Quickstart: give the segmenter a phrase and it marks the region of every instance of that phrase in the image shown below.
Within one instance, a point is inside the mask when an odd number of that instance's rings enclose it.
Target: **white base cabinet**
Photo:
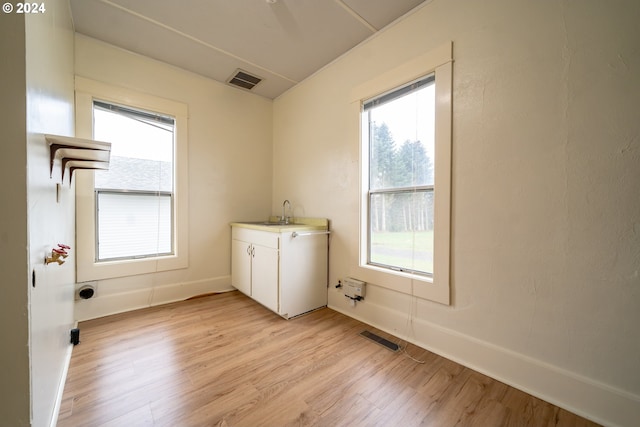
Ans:
[[[274,232],[251,229],[238,226],[232,226],[232,285],[237,289],[271,310],[287,319],[327,305],[328,236],[326,231],[301,231],[291,230]]]

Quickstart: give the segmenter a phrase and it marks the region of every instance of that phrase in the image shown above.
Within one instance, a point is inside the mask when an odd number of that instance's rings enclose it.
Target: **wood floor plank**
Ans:
[[[121,427],[125,426],[148,427],[154,427],[154,422],[150,407],[148,404],[134,410],[126,413],[103,424],[101,427]]]
[[[81,343],[74,348],[58,421],[58,427],[97,426],[235,427],[278,426],[447,426],[452,425],[476,426],[592,427],[596,424],[413,345],[407,345],[406,350],[419,364],[400,351],[393,352],[359,335],[365,328],[395,343],[398,339],[330,309],[323,309],[286,321],[238,292],[229,292],[80,323]]]

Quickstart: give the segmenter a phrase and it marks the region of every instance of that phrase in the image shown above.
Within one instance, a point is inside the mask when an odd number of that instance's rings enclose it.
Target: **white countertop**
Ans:
[[[324,231],[328,230],[328,219],[322,218],[291,218],[288,224],[280,223],[279,221],[279,217],[272,216],[266,221],[241,221],[229,223],[233,227],[237,227],[246,228],[277,233],[291,231],[313,231],[315,230]]]

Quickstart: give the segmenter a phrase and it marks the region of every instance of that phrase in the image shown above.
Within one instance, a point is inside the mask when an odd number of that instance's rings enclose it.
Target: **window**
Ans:
[[[79,137],[111,142],[111,157],[108,171],[79,171],[75,173],[76,191],[77,281],[81,282],[179,269],[188,267],[188,233],[187,210],[188,205],[187,158],[187,108],[184,104],[82,78],[76,76],[76,132]]]
[[[450,303],[451,170],[452,55],[453,44],[448,42],[393,68],[384,70],[377,76],[354,88],[350,98],[360,106],[361,132],[361,153],[360,248],[357,265],[351,267],[350,275],[374,284],[418,297],[446,304]]]
[[[434,75],[417,81],[365,102],[363,106],[363,144],[368,144],[368,210],[367,263],[398,271],[431,276],[433,272],[433,211],[434,177],[433,173],[435,97]]]
[[[112,143],[109,170],[96,171],[94,180],[96,215],[96,261],[149,257],[173,254],[173,155],[175,118],[95,100],[93,104],[94,130],[94,139]]]

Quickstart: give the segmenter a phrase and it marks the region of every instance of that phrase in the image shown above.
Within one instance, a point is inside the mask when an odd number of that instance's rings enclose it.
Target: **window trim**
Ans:
[[[366,246],[366,265],[375,266],[395,272],[405,272],[423,278],[433,276],[432,272],[413,270],[396,265],[380,263],[372,261],[372,200],[376,195],[397,194],[434,193],[435,184],[423,184],[404,187],[386,186],[372,188],[370,166],[362,177],[362,186],[366,187],[367,195],[367,235],[362,244]],[[395,101],[432,85],[434,89],[434,105],[435,103],[435,73],[429,73],[416,80],[406,83],[387,92],[375,96],[362,102],[362,125],[361,144],[367,144],[362,150],[362,155],[367,155],[367,161],[371,160],[371,142],[372,135],[370,134],[372,121],[371,112],[376,108]]]
[[[368,282],[404,293],[444,304],[450,304],[450,248],[451,226],[451,158],[452,136],[452,82],[453,42],[447,42],[428,52],[381,74],[355,88],[351,95],[352,103],[357,103],[361,122],[359,138],[360,154],[360,222],[359,251],[357,263],[351,267],[350,275]],[[434,271],[431,277],[393,270],[368,264],[368,177],[369,169],[367,144],[363,143],[362,108],[363,102],[392,91],[431,73],[435,73],[435,100],[436,104],[434,178],[436,189],[434,193]]]
[[[175,118],[174,173],[174,224],[173,237],[175,245],[174,254],[142,258],[105,261],[96,262],[96,228],[94,174],[89,171],[77,171],[75,175],[76,179],[76,234],[77,260],[76,264],[77,282],[82,282],[188,268],[188,146],[187,129],[188,109],[186,104],[154,96],[76,76],[76,136],[83,138],[92,139],[93,131],[93,100],[102,101],[167,115]]]

